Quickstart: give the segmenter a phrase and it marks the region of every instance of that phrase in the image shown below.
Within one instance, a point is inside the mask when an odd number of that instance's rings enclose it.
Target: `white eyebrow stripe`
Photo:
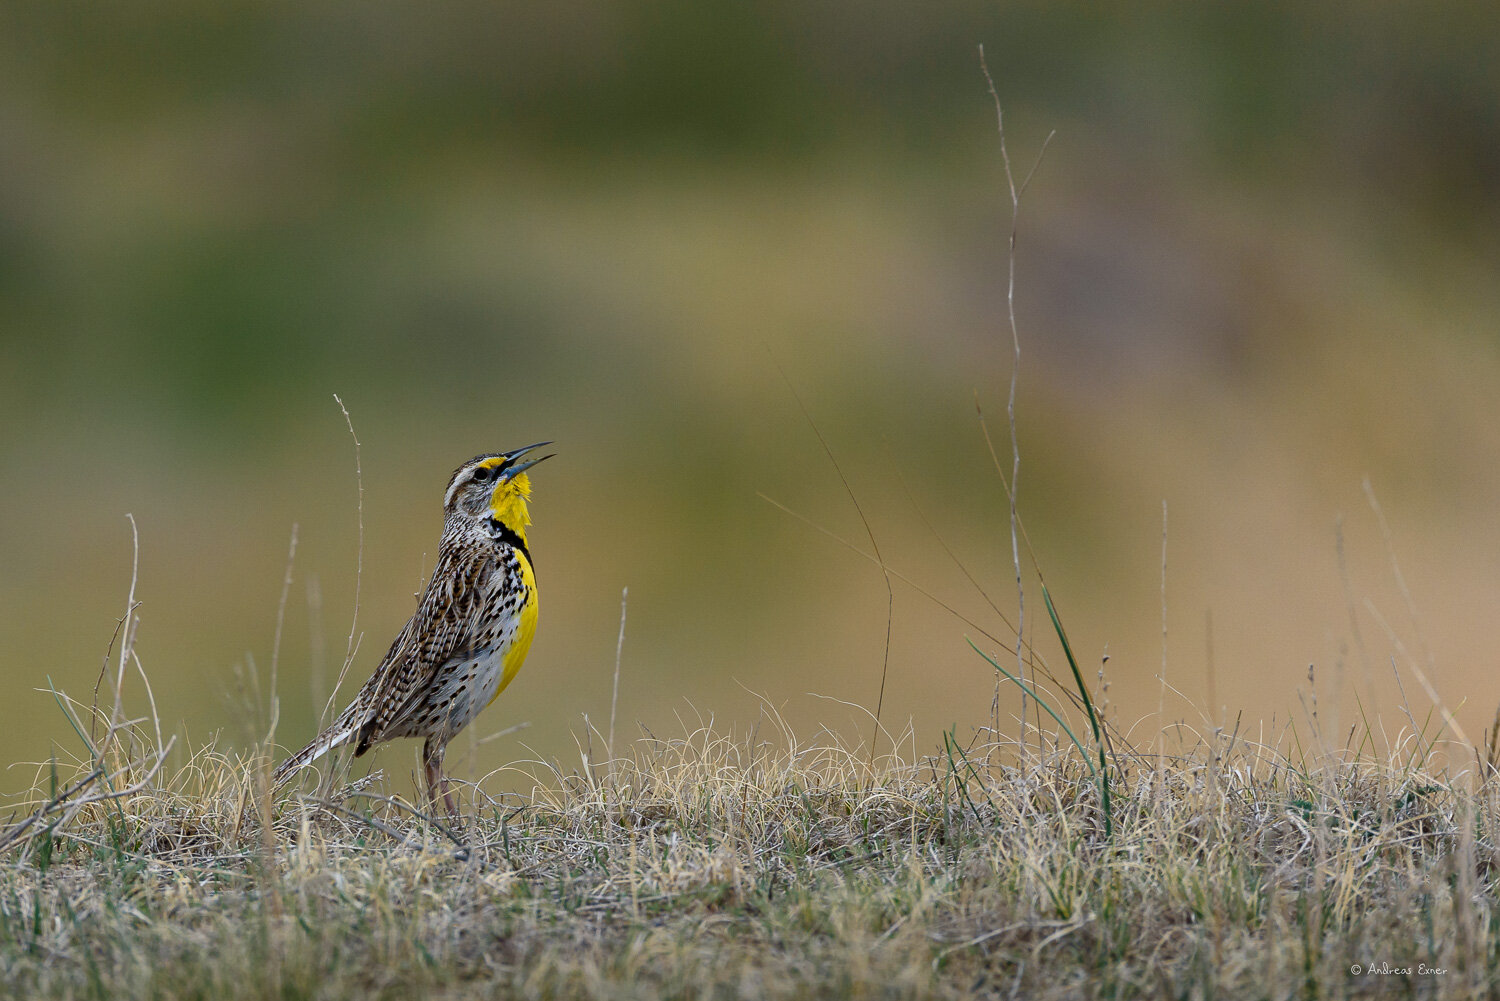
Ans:
[[[460,486],[466,482],[472,480],[474,473],[477,469],[488,466],[492,467],[499,464],[496,460],[502,460],[507,457],[503,454],[495,454],[481,457],[462,468],[455,474],[452,482],[445,495],[444,502],[445,509],[451,504],[456,493]]]
[[[453,478],[453,481],[445,495],[444,504],[445,509],[450,506],[457,491],[463,482],[472,476],[473,466],[463,470]]]

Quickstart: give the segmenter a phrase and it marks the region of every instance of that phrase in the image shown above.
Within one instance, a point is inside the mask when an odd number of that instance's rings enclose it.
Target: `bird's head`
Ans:
[[[553,455],[549,454],[537,458],[521,461],[524,455],[551,442],[542,442],[506,452],[479,455],[461,465],[450,478],[444,501],[445,517],[457,516],[482,521],[492,519],[524,539],[525,527],[530,524],[527,502],[531,489],[526,470]]]

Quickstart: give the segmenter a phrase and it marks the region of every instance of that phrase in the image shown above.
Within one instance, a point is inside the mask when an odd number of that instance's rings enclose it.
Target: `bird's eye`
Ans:
[[[492,467],[481,467],[473,472],[472,479],[476,482],[484,483],[489,481],[496,472]]]

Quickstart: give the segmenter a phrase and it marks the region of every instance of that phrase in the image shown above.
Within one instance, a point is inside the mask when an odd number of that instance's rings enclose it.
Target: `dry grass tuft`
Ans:
[[[528,794],[493,799],[471,786],[467,828],[448,832],[398,798],[351,786],[326,799],[293,796],[267,806],[264,754],[230,755],[212,745],[169,757],[146,722],[120,722],[105,755],[47,768],[8,832],[0,886],[0,978],[17,996],[190,998],[466,996],[473,993],[542,997],[1373,997],[1400,984],[1422,997],[1470,997],[1496,984],[1495,785],[1466,789],[1436,768],[1433,744],[1410,734],[1389,761],[1324,752],[1291,758],[1278,749],[1218,734],[1170,759],[1123,754],[1112,762],[1114,837],[1106,838],[1098,784],[1072,741],[1018,757],[1015,747],[946,744],[935,755],[871,758],[864,746],[801,742],[768,711],[760,734],[735,736],[706,726],[667,740],[645,734],[617,757],[564,772],[556,763],[519,763],[506,779]],[[1410,974],[1350,974],[1353,965],[1410,969]]]

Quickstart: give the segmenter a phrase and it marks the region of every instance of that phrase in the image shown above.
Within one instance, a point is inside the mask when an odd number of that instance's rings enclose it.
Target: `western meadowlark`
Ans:
[[[449,814],[457,812],[442,766],[446,745],[508,686],[523,663],[534,636],[538,618],[537,588],[526,537],[530,483],[525,471],[551,455],[520,462],[520,458],[548,441],[507,452],[478,455],[453,472],[444,496],[444,528],[434,569],[416,610],[351,704],[305,748],[283,762],[273,774],[278,787],[300,768],[352,740],[357,757],[377,743],[399,737],[425,737],[423,760],[429,800],[435,809],[440,792]]]

